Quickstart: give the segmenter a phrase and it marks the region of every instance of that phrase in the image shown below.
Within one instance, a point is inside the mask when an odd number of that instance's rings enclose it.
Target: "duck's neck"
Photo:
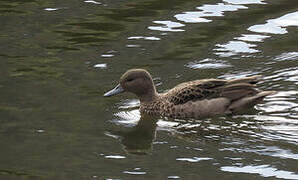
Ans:
[[[148,90],[147,92],[141,95],[139,95],[140,102],[143,103],[149,103],[155,101],[158,97],[158,92],[157,94],[156,89],[154,85],[153,86],[153,87],[149,89]]]

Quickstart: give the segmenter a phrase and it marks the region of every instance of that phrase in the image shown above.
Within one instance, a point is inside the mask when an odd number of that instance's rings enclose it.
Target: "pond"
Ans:
[[[0,179],[8,180],[13,179],[104,179],[108,180],[151,179],[298,179],[298,43],[298,4],[292,0],[204,0],[198,1],[184,0],[113,1],[101,0],[54,1],[44,0],[1,0],[0,5],[0,105]],[[197,119],[175,119],[143,117],[138,110],[139,102],[134,95],[127,93],[107,98],[101,96],[117,84],[120,76],[127,70],[132,68],[143,68],[151,73],[158,91],[163,92],[182,82],[206,78],[220,78],[227,79],[255,75],[263,75],[263,80],[259,85],[260,89],[279,91],[276,95],[270,96],[255,107],[255,112],[242,115]]]

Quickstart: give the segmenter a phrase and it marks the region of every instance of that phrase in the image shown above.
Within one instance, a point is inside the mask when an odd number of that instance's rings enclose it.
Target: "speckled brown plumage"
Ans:
[[[266,96],[276,93],[273,91],[260,91],[255,88],[255,84],[260,80],[260,76],[254,76],[230,80],[216,79],[210,79],[198,80],[182,83],[165,93],[161,94],[157,93],[150,74],[146,70],[140,69],[133,69],[126,72],[120,79],[120,87],[125,91],[131,92],[135,94],[139,97],[141,103],[139,112],[151,115],[157,115],[176,118],[196,118],[207,117],[216,115],[236,113],[252,107]]]

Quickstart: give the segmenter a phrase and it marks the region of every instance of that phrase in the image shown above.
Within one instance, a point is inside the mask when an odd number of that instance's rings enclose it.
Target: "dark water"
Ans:
[[[298,30],[298,6],[296,0],[217,0],[186,1],[176,0],[103,1],[81,0],[74,1],[0,0],[0,162],[0,180],[17,179],[122,179],[290,179],[298,179]],[[264,102],[256,107],[257,112],[246,115],[195,120],[171,120],[140,117],[138,109],[138,102],[133,95],[125,94],[110,98],[103,98],[102,94],[113,87],[121,74],[131,68],[144,68],[151,72],[159,91],[164,91],[183,81],[205,78],[229,78],[260,74],[265,76],[264,82],[260,84],[261,89],[280,91],[276,95],[266,98]]]

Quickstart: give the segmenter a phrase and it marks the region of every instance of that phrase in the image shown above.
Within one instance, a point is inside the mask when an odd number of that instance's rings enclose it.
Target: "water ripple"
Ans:
[[[237,55],[241,53],[251,54],[254,53],[261,52],[258,50],[253,48],[258,46],[255,44],[250,44],[245,42],[263,42],[265,38],[269,38],[271,37],[267,35],[251,34],[242,34],[242,36],[233,38],[239,41],[229,41],[228,43],[222,44],[216,44],[216,47],[220,47],[218,48],[214,48],[215,51],[220,51],[215,53],[215,54],[220,56],[221,57],[228,57]],[[288,33],[286,27],[293,26],[298,26],[298,12],[294,12],[285,15],[281,17],[274,19],[267,20],[267,23],[263,24],[250,26],[247,30],[254,32],[260,33],[277,34],[284,34]],[[289,54],[284,54],[280,57],[279,58],[278,56],[276,60],[282,60],[284,55],[286,59],[290,58],[296,59],[297,55],[297,53],[293,52]]]
[[[185,65],[185,66],[190,68],[193,69],[217,69],[231,67],[231,65],[224,61],[212,59],[206,58],[208,59],[203,59],[205,60],[191,62]]]
[[[174,32],[179,32],[184,31],[183,29],[179,29],[177,28],[183,27],[186,25],[177,22],[169,21],[152,21],[157,24],[162,24],[162,26],[149,26],[148,29],[153,30],[161,31]]]
[[[263,2],[265,0],[240,0],[242,1],[236,0],[222,0],[225,2],[233,4],[265,4],[267,3]]]
[[[220,51],[214,54],[221,56],[222,57],[228,57],[239,54],[240,53],[248,53],[250,54],[260,52],[259,50],[254,49],[252,48],[258,46],[254,44],[250,44],[242,41],[229,41],[228,43],[224,44],[216,44],[216,46],[220,48],[218,48],[213,49],[216,51]]]
[[[99,5],[103,3],[101,3],[93,0],[86,0],[83,2],[95,4]]]
[[[144,171],[139,171],[142,169],[140,168],[134,168],[134,170],[132,171],[124,171],[122,172],[126,174],[137,175],[143,175],[148,174]]]
[[[293,60],[298,60],[298,52],[285,52],[287,53],[282,53],[282,54],[275,57],[274,60],[278,61]]]
[[[153,36],[149,37],[141,36],[132,36],[127,38],[129,40],[137,40],[141,39],[148,40],[157,41],[155,40],[159,40],[161,39]]]
[[[107,68],[107,64],[105,63],[101,63],[103,64],[96,64],[92,67],[103,69],[106,69]]]
[[[118,104],[119,109],[126,109],[135,108],[140,106],[140,101],[137,99],[126,99],[128,100],[123,100],[122,102]]]
[[[139,110],[137,109],[129,111],[121,111],[115,114],[115,116],[119,118],[120,119],[114,121],[118,124],[126,125],[129,126],[136,125],[140,119],[141,116]]]
[[[275,112],[288,112],[292,109],[298,107],[298,104],[294,102],[291,102],[283,100],[284,101],[271,101],[266,103],[266,104],[258,106],[260,107],[258,108],[262,110],[270,113]]]
[[[110,159],[125,159],[126,157],[125,156],[117,155],[109,155],[105,156],[105,158]]]
[[[264,40],[265,39],[271,37],[269,36],[264,35],[252,34],[242,34],[241,37],[237,37],[233,39],[244,41],[253,42],[263,42]]]
[[[270,165],[259,165],[257,166],[249,165],[247,166],[240,167],[234,166],[224,166],[220,168],[222,171],[231,172],[238,172],[245,173],[258,174],[262,176],[263,177],[274,177],[284,179],[298,179],[298,174],[293,173],[293,172],[281,170],[279,170],[276,168],[270,167]]]
[[[166,178],[171,179],[180,179],[180,177],[178,176],[169,176]]]
[[[277,34],[284,34],[288,33],[286,28],[284,27],[293,26],[298,26],[298,12],[293,12],[295,13],[290,13],[278,18],[274,19],[267,20],[267,23],[258,25],[251,26],[248,30],[254,32],[264,33]]]
[[[281,80],[295,82],[293,83],[298,84],[298,67],[289,67],[291,68],[280,69],[274,72],[273,75],[265,77],[264,79],[272,79],[276,81]]]
[[[296,154],[289,150],[286,150],[276,146],[266,146],[248,147],[238,147],[240,148],[232,147],[231,146],[227,148],[222,148],[218,150],[221,151],[230,151],[240,153],[255,153],[259,155],[263,155],[267,156],[276,157],[283,159],[287,159],[298,160],[298,154]]]
[[[50,11],[55,11],[60,9],[58,8],[46,8],[43,10]]]
[[[199,23],[203,22],[203,23],[207,22],[211,22],[213,20],[210,20],[203,17],[216,17],[223,16],[224,12],[231,11],[236,11],[240,9],[247,9],[247,7],[245,6],[239,5],[235,5],[219,3],[215,5],[204,5],[200,7],[198,7],[196,8],[202,11],[196,12],[185,12],[181,14],[178,14],[174,16],[177,20],[182,21],[188,23]]]
[[[211,160],[214,158],[202,157],[204,158],[194,157],[192,158],[178,158],[175,160],[182,161],[193,162],[191,163],[195,162],[203,161],[207,160]]]

